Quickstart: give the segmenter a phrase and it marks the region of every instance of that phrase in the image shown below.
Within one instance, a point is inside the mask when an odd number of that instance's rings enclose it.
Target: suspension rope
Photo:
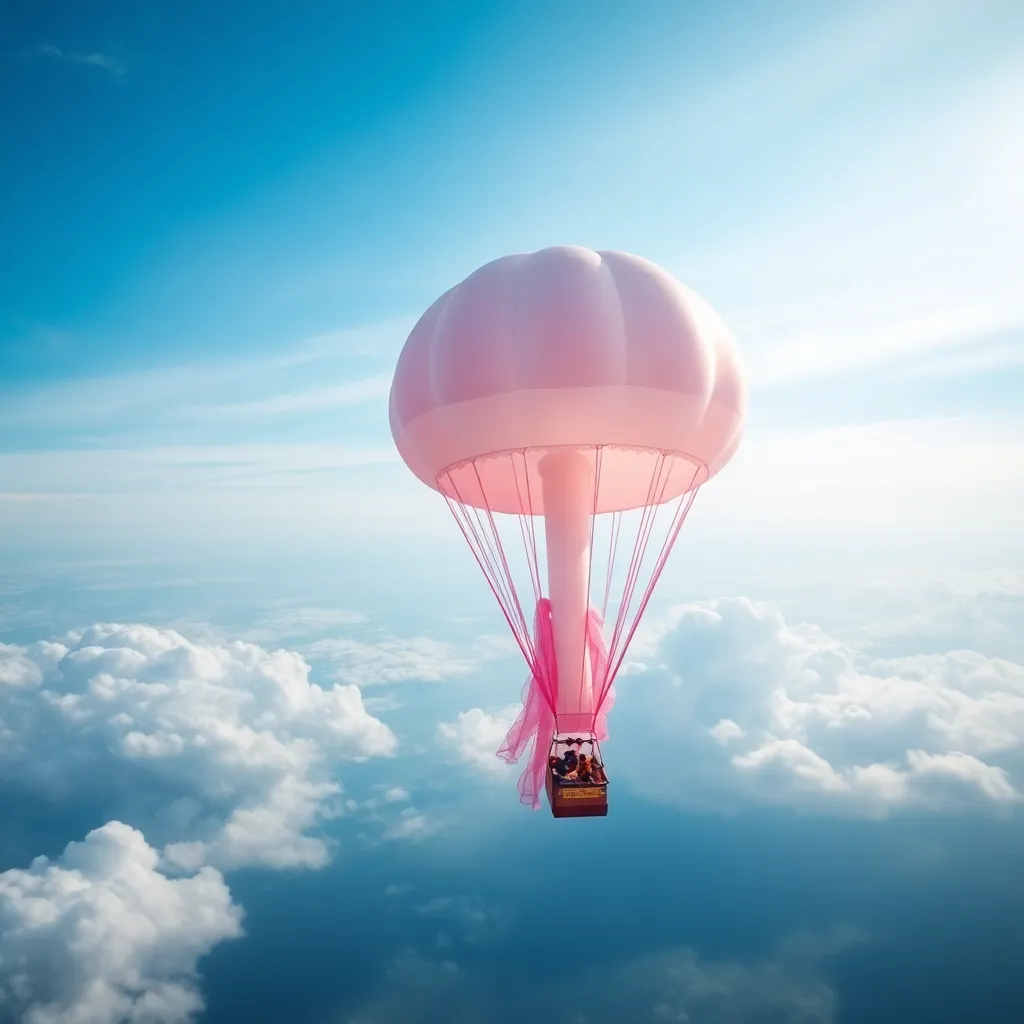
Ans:
[[[649,536],[648,522],[653,524],[656,506],[653,500],[665,460],[665,453],[661,452],[658,457],[655,472],[652,476],[648,489],[647,498],[642,512],[639,526],[629,566],[618,613],[609,645],[610,653],[616,650],[624,628],[632,598],[632,594],[639,572],[646,545],[645,537]],[[602,691],[607,683],[607,678],[602,683]]]
[[[454,479],[447,473],[449,484],[456,497],[452,499],[446,492],[442,492],[487,582],[495,596],[501,610],[528,664],[532,666],[535,662],[535,654],[528,630],[522,630],[522,617],[521,610],[517,615],[512,606],[513,599],[518,606],[518,598],[505,596],[506,583],[514,596],[514,587],[511,580],[502,580],[487,554],[487,546],[481,530],[473,530],[473,520],[467,512],[468,507],[462,499]]]
[[[536,607],[541,602],[546,582],[542,569],[533,496],[536,456],[544,450],[524,448],[487,456],[489,460],[507,458],[517,504],[514,515],[495,513],[481,471],[482,458],[450,467],[437,476],[438,485],[507,622],[558,728],[553,679],[540,679],[539,674],[546,674],[516,583],[502,536],[502,524],[515,519]],[[586,666],[591,655],[587,633],[583,639],[585,653],[578,682],[577,706],[583,703],[584,686],[591,684],[593,695],[592,732],[596,731],[597,719],[605,703],[698,490],[697,480],[707,469],[696,460],[677,452],[645,450],[639,456],[655,458],[644,506],[639,512],[636,532],[602,669],[591,664],[592,679],[587,678]],[[602,475],[606,446],[579,446],[579,450],[594,457],[594,484],[589,531],[590,553],[587,570],[587,596],[594,586],[595,537],[602,495]],[[607,623],[619,550],[623,537],[624,512],[608,513],[609,535],[600,622]],[[671,482],[679,480],[679,468],[685,464],[693,468],[689,484],[676,500],[664,500]],[[459,486],[458,479],[474,482],[479,498],[468,504]],[[651,546],[655,528],[671,508],[667,531],[659,545]],[[648,566],[648,550],[657,552],[652,566]],[[566,678],[559,685],[572,685]]]
[[[617,650],[610,647],[607,671],[597,706],[599,710],[620,670],[629,646],[652,596],[656,585],[699,489],[695,484],[703,467],[695,464],[689,487],[678,499],[666,537],[657,556],[642,597],[623,642]],[[620,609],[619,620],[625,620],[627,613],[625,609]]]

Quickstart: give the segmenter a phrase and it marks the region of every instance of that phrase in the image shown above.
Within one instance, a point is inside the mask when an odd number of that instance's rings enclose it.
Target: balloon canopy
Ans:
[[[522,715],[502,752],[516,760],[528,740],[543,730],[602,733],[616,673],[696,491],[728,462],[743,437],[748,389],[739,353],[728,329],[708,303],[651,262],[630,254],[568,246],[504,257],[483,266],[435,301],[415,325],[398,360],[390,397],[390,424],[399,453],[415,475],[447,499],[531,667]],[[524,800],[536,804],[548,737],[535,743],[533,760],[519,786]],[[602,609],[594,608],[595,553],[601,532],[608,534]],[[518,596],[515,568],[527,572],[537,608],[532,632]],[[615,562],[626,527],[632,526],[636,541],[627,567]],[[512,522],[519,529],[518,559],[502,536]],[[610,639],[602,633],[610,602],[619,607]],[[660,533],[654,523],[667,507],[670,514]],[[656,535],[659,541],[653,562],[644,562]]]
[[[746,383],[734,341],[724,323],[706,302],[651,262],[628,254],[563,247],[493,260],[440,297],[423,315],[408,338],[396,368],[390,406],[392,432],[401,457],[423,482],[465,503],[497,512],[544,514],[543,495],[535,493],[527,510],[521,481],[506,460],[472,463],[486,456],[516,450],[531,450],[527,468],[533,477],[544,449],[583,445],[604,447],[604,473],[597,503],[598,513],[644,507],[658,453],[679,452],[699,467],[698,484],[720,470],[738,445],[745,417]],[[681,466],[664,491],[666,500],[690,485],[690,477]],[[484,475],[485,499],[474,478],[476,469]]]

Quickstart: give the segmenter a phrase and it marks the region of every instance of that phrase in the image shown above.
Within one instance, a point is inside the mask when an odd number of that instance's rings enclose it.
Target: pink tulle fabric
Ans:
[[[557,706],[558,680],[550,600],[542,597],[537,603],[534,622],[534,657],[523,693],[523,708],[496,755],[509,764],[517,763],[532,740],[532,749],[529,760],[518,782],[521,803],[532,805],[534,811],[540,807],[540,795],[544,788],[550,741],[559,730],[554,710]],[[608,663],[608,653],[603,634],[603,618],[592,606],[587,618],[587,645],[593,673],[592,685],[597,696],[604,681]],[[609,687],[607,694],[596,710],[593,734],[598,741],[607,740],[607,715],[614,703],[614,687]]]

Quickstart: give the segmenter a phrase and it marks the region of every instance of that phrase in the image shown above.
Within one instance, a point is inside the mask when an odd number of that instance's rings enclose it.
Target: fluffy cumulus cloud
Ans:
[[[1024,787],[1024,665],[967,651],[877,659],[866,658],[811,624],[789,625],[775,606],[736,597],[675,608],[638,655],[647,668],[630,686],[620,716],[629,707],[662,748],[679,750],[666,769],[645,777],[644,788],[693,803],[727,804],[750,801],[878,815],[898,809],[1007,808],[1019,801]]]
[[[383,835],[384,840],[401,841],[416,841],[424,839],[434,834],[440,827],[440,823],[414,807],[408,807],[403,809],[387,828]]]
[[[197,985],[197,961],[219,942],[242,935],[242,915],[218,871],[207,866],[191,877],[169,878],[158,869],[159,856],[139,831],[114,820],[89,834],[82,843],[71,843],[55,863],[39,856],[27,870],[13,869],[0,873],[0,1017],[30,1024],[181,1024],[194,1020],[204,1007]]]
[[[176,632],[143,625],[96,625],[61,642],[0,649],[0,777],[48,799],[95,797],[109,810],[131,809],[127,819],[144,827],[147,838],[162,845],[166,864],[191,872],[205,863],[225,870],[251,864],[273,867],[316,867],[325,863],[329,853],[322,839],[307,834],[322,816],[338,812],[340,785],[333,776],[334,763],[391,754],[397,743],[390,729],[366,710],[358,687],[338,684],[325,689],[311,681],[309,665],[294,651],[269,651],[250,643],[193,643]]]
[[[454,722],[438,724],[436,731],[436,738],[439,744],[461,761],[499,777],[507,775],[510,769],[508,765],[496,757],[496,752],[504,740],[508,731],[517,718],[520,708],[514,704],[492,713],[476,708],[459,713]]]
[[[705,809],[728,810],[764,803],[825,812],[880,816],[900,810],[947,810],[977,808],[1005,811],[1019,802],[1024,792],[1024,665],[966,650],[882,659],[867,657],[813,625],[787,623],[778,607],[742,597],[677,606],[661,623],[651,623],[644,641],[637,644],[612,722],[613,742],[605,749],[613,771],[651,796]],[[437,740],[466,763],[489,768],[515,708],[492,714],[476,707],[437,727]],[[652,747],[663,752],[656,772],[640,755]]]
[[[0,686],[17,687],[25,687],[37,685],[42,681],[42,675],[39,667],[34,658],[24,649],[14,646],[0,643]]]

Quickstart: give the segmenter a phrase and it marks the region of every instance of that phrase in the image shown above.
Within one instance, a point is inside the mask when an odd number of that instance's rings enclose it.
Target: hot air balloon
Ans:
[[[513,764],[532,742],[532,754],[518,784],[521,800],[537,809],[544,789],[555,817],[606,815],[608,780],[601,753],[616,676],[697,490],[727,463],[741,442],[748,392],[742,362],[729,330],[708,303],[653,263],[634,255],[565,245],[488,262],[435,301],[415,325],[398,359],[388,410],[395,445],[411,472],[446,499],[497,599],[529,667],[521,714],[497,754]],[[532,589],[533,629],[523,607],[527,587]]]

